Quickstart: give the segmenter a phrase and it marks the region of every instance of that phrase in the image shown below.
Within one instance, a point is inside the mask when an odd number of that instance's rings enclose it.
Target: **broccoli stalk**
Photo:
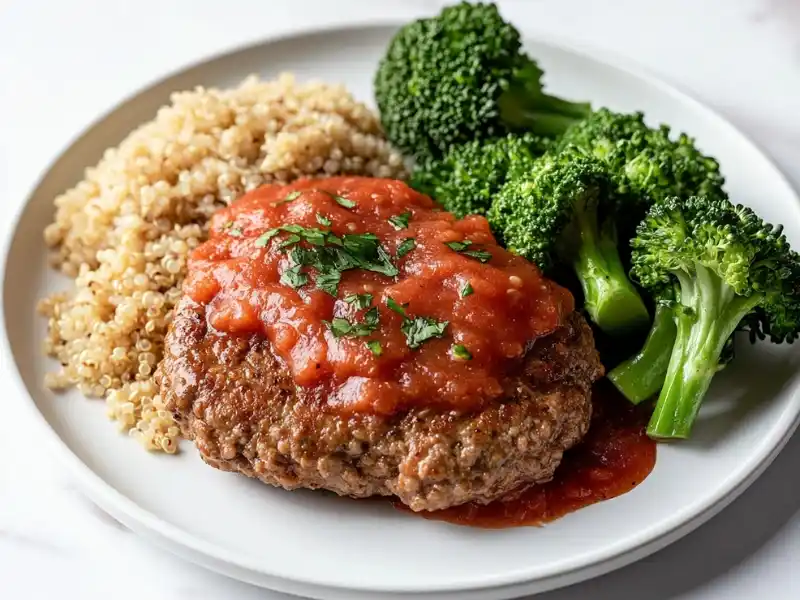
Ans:
[[[575,121],[591,114],[591,105],[565,101],[543,93],[542,71],[534,61],[523,52],[519,31],[500,16],[496,5],[464,2],[443,9],[437,16],[412,22],[401,28],[391,41],[375,75],[374,88],[382,124],[389,140],[398,148],[419,161],[443,156],[453,146],[471,141],[495,138],[517,131],[527,131],[549,136],[561,134]]]
[[[597,221],[597,211],[581,209],[575,212],[574,223],[580,241],[570,239],[569,242],[575,244],[573,267],[581,284],[584,295],[584,306],[591,319],[607,333],[620,334],[646,326],[649,319],[647,311],[641,298],[629,279],[626,270],[621,261],[617,244],[616,227],[612,219],[608,219],[599,227]],[[565,250],[563,255],[568,255],[569,250]]]
[[[527,175],[510,178],[498,194],[487,216],[491,225],[510,249],[535,263],[545,271],[551,271],[559,265],[567,265],[573,268],[584,292],[586,309],[591,319],[604,331],[615,334],[647,326],[649,318],[642,299],[628,278],[619,255],[614,221],[615,205],[609,192],[610,182],[603,167],[596,161],[584,156],[562,153],[558,155],[546,155],[534,162]]]
[[[510,130],[525,130],[544,137],[555,138],[561,135],[576,122],[589,116],[592,111],[591,104],[583,102],[573,102],[543,93],[542,77],[545,72],[534,62],[526,57],[519,59],[523,66],[515,70],[513,78],[498,99],[499,117]]]
[[[781,229],[763,222],[751,209],[733,205],[726,200],[692,197],[685,199],[669,198],[651,208],[632,242],[633,273],[643,286],[661,297],[670,285],[675,289],[674,301],[668,307],[676,326],[676,335],[664,381],[647,432],[656,439],[685,438],[689,436],[700,407],[715,373],[719,370],[732,334],[744,322],[776,342],[793,341],[800,330],[800,257],[790,249]],[[662,353],[653,351],[649,365],[654,373],[659,371]],[[646,371],[649,363],[644,358],[635,367]]]
[[[698,263],[694,275],[677,276],[682,280],[680,307],[675,313],[677,332],[662,390],[648,428],[648,433],[651,437],[664,439],[688,437],[702,402],[714,376],[719,369],[722,351],[741,320],[766,298],[763,294],[754,293],[748,297],[740,296],[712,270]]]
[[[668,368],[677,330],[672,308],[660,301],[656,307],[652,326],[641,350],[635,355],[619,364],[607,374],[608,378],[623,395],[635,405],[656,395],[662,387]]]

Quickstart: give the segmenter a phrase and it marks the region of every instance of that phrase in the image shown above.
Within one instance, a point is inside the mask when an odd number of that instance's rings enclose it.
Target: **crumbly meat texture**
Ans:
[[[468,413],[420,407],[392,417],[364,414],[345,416],[320,410],[299,399],[285,365],[273,354],[269,342],[260,336],[238,337],[218,333],[207,326],[203,307],[185,297],[180,303],[166,341],[166,353],[157,376],[163,394],[185,437],[193,439],[204,461],[219,469],[238,472],[288,490],[299,488],[324,489],[348,496],[394,495],[413,510],[437,510],[471,501],[486,503],[530,485],[550,480],[565,451],[577,443],[588,430],[591,413],[591,383],[603,374],[588,325],[576,312],[559,331],[534,342],[518,375],[505,379],[505,399],[479,412]]]

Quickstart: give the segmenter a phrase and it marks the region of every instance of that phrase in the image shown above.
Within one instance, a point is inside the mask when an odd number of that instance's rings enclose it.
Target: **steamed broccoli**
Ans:
[[[440,159],[431,159],[417,166],[412,174],[410,186],[437,199],[448,211],[460,217],[470,214],[485,214],[491,205],[494,197],[508,178],[513,177],[532,168],[533,161],[544,152],[549,144],[549,140],[530,134],[520,135],[510,134],[504,137],[485,141],[477,140],[453,147]]]
[[[754,336],[769,336],[774,342],[793,341],[800,331],[800,257],[790,249],[782,230],[765,223],[751,209],[734,205],[722,198],[689,197],[685,199],[671,197],[653,205],[640,225],[632,242],[633,275],[662,302],[664,312],[657,320],[646,345],[650,346],[633,368],[641,373],[661,371],[660,362],[668,348],[670,353],[666,375],[648,430],[652,438],[687,438],[713,376],[724,362],[734,331],[744,324]],[[656,330],[665,326],[667,316],[671,317],[677,327],[673,343],[668,332],[661,336]],[[622,372],[623,385],[636,386],[635,380]]]
[[[419,160],[432,156],[437,157],[447,152],[451,146],[477,139],[500,137],[511,131],[522,130],[545,136],[559,135],[573,122],[588,115],[592,108],[587,104],[569,102],[543,93],[541,79],[544,72],[522,51],[519,31],[501,17],[495,5],[463,3],[445,8],[435,17],[415,21],[405,26],[395,35],[379,65],[374,81],[375,95],[383,126],[390,141],[401,150]]]
[[[616,194],[631,195],[646,206],[670,196],[686,197],[690,196],[725,197],[723,189],[724,180],[716,160],[701,153],[696,147],[693,139],[682,133],[674,140],[670,139],[670,129],[666,124],[654,129],[645,125],[643,113],[616,113],[604,108],[596,111],[585,119],[571,126],[557,144],[557,151],[571,146],[597,158],[606,164],[616,186]]]
[[[677,332],[673,311],[674,295],[672,286],[658,291],[661,297],[656,299],[656,306],[652,326],[642,348],[638,353],[619,364],[607,373],[607,377],[624,396],[633,403],[637,404],[650,398],[659,392],[664,382]]]
[[[488,213],[489,222],[510,250],[525,257],[547,271],[561,264],[571,267],[577,275],[584,292],[585,307],[591,318],[602,330],[615,334],[646,326],[649,320],[647,311],[637,291],[628,278],[618,251],[616,229],[617,206],[610,191],[613,185],[600,161],[566,150],[558,155],[547,154],[536,161],[525,175],[510,178],[500,191]]]

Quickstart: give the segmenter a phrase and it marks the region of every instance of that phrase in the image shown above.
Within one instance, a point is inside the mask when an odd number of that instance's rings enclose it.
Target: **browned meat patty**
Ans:
[[[394,495],[415,511],[440,509],[470,501],[489,502],[525,486],[550,480],[565,451],[578,442],[587,431],[591,412],[590,387],[602,372],[589,327],[577,313],[571,316],[564,327],[535,342],[518,374],[505,380],[505,399],[488,409],[472,413],[420,408],[392,417],[363,414],[346,417],[318,410],[299,399],[286,367],[274,355],[267,340],[257,336],[246,338],[220,334],[207,326],[204,308],[185,297],[176,311],[159,374],[161,391],[187,438],[193,439],[204,461],[219,469],[238,472],[287,489],[305,488],[324,489],[350,496]]]

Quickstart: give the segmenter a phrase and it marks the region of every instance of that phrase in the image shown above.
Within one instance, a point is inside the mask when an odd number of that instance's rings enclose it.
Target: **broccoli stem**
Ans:
[[[513,129],[523,129],[537,135],[553,138],[557,137],[564,133],[568,127],[591,114],[591,105],[587,103],[578,103],[565,100],[539,92],[531,93],[527,88],[513,88],[502,94],[498,101],[501,118],[506,125]]]
[[[620,392],[633,404],[637,404],[657,394],[664,383],[676,337],[677,330],[673,309],[660,304],[656,308],[653,324],[642,348],[638,353],[620,364],[608,373],[607,377]]]
[[[683,308],[679,307],[675,312],[677,332],[665,380],[647,430],[649,436],[658,440],[684,439],[689,436],[703,399],[718,368],[721,354],[726,343],[740,322],[762,299],[761,294],[753,294],[749,297],[739,296],[713,272],[704,266],[697,264],[695,281],[684,273],[675,273],[681,284],[681,301]]]
[[[611,219],[606,222],[599,232],[595,211],[578,211],[576,219],[580,240],[573,264],[584,292],[585,307],[591,318],[603,331],[613,335],[617,335],[647,326],[649,319],[648,312],[641,298],[628,277],[618,252],[616,230]]]

